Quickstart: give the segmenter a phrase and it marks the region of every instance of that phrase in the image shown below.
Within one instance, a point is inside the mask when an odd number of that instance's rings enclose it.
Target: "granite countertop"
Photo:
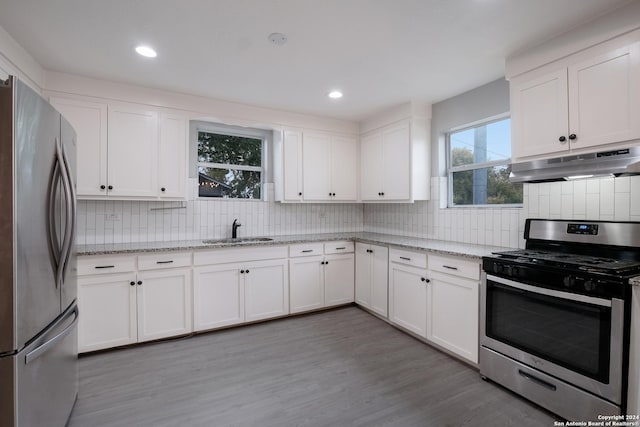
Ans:
[[[204,243],[203,240],[191,240],[160,242],[149,242],[89,245],[77,245],[77,252],[79,256],[96,255],[123,254],[130,253],[212,249],[220,248],[283,245],[312,242],[344,240],[353,240],[358,242],[387,245],[415,250],[420,250],[473,258],[480,258],[493,252],[513,249],[511,248],[435,240],[376,233],[362,232],[347,232],[345,233],[331,233],[269,236],[270,241],[248,242],[241,243],[237,242]]]

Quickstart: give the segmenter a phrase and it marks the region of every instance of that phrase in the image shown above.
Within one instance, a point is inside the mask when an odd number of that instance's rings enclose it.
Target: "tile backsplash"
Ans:
[[[232,221],[237,217],[242,226],[239,230],[239,236],[262,236],[292,234],[367,231],[469,243],[513,247],[523,246],[524,221],[527,217],[599,220],[640,221],[640,177],[600,178],[553,183],[525,184],[523,208],[444,208],[440,194],[446,194],[446,178],[432,177],[432,200],[409,204],[285,204],[269,201],[193,200],[185,202],[103,201],[78,201],[78,244],[142,242],[221,238],[230,237]]]

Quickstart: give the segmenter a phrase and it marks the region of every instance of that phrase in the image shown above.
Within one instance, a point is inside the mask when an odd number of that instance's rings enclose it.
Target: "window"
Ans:
[[[197,165],[200,197],[256,199],[261,199],[263,167],[264,144],[265,138],[261,136],[259,131],[254,134],[248,131],[247,134],[232,132],[214,127],[197,127]]]
[[[522,184],[509,183],[511,150],[510,131],[510,118],[492,121],[450,132],[447,136],[447,141],[449,188],[449,206],[490,205],[521,205],[523,201],[523,189]]]

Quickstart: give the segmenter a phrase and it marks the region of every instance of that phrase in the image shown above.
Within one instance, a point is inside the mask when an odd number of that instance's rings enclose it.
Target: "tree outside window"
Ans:
[[[198,159],[199,197],[256,199],[261,199],[262,175],[263,140],[255,137],[220,133],[202,130],[198,130]]]
[[[497,205],[520,205],[523,201],[522,184],[515,184],[508,181],[511,170],[510,159],[511,154],[510,127],[510,119],[507,118],[482,124],[452,132],[447,135],[450,206]]]

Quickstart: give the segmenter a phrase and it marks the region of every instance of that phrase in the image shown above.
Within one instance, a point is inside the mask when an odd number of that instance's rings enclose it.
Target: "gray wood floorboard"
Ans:
[[[89,426],[182,426],[267,427],[310,426],[513,426],[524,427],[552,426],[554,419],[550,414],[495,385],[481,380],[477,371],[397,330],[354,306],[335,310],[225,330],[181,340],[153,344],[81,357],[79,397],[69,423],[70,427]]]

